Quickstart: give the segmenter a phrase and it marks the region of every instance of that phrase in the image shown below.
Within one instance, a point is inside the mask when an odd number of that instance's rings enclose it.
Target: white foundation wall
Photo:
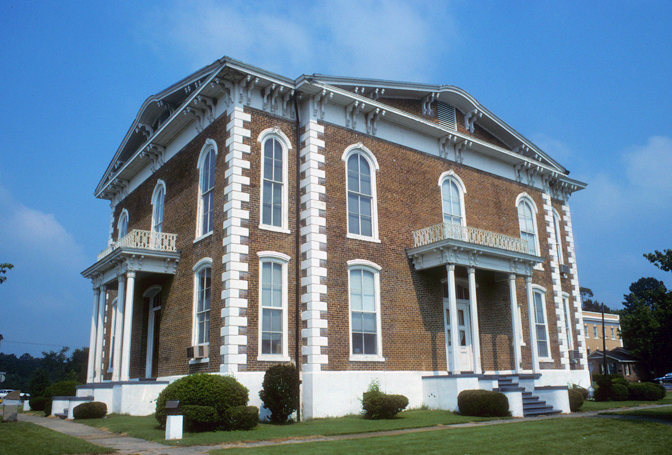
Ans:
[[[589,371],[585,370],[541,370],[542,376],[534,382],[537,387],[550,386],[570,386],[573,384],[578,385],[587,389],[591,386],[591,377]]]

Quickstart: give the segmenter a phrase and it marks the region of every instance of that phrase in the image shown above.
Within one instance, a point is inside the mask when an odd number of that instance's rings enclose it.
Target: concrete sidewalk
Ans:
[[[179,455],[193,455],[206,454],[210,451],[218,449],[235,448],[249,448],[276,445],[294,444],[368,438],[434,431],[440,431],[460,428],[479,427],[517,423],[522,422],[555,419],[589,417],[614,418],[626,418],[625,416],[609,415],[598,415],[604,412],[637,410],[670,406],[671,405],[650,405],[628,408],[618,408],[591,412],[507,419],[448,425],[438,425],[427,427],[330,436],[317,435],[298,438],[249,442],[227,443],[205,446],[177,447],[169,446],[136,438],[125,436],[71,421],[54,418],[39,417],[27,414],[18,414],[19,420],[33,423],[65,434],[83,439],[95,444],[116,449],[120,455],[148,455],[152,454]],[[671,424],[654,418],[637,418],[637,420],[647,420],[660,423]]]

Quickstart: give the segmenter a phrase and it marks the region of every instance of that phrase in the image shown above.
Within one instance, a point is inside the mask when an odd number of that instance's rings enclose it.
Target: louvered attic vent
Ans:
[[[443,126],[451,129],[456,130],[456,112],[455,107],[439,101],[437,105],[439,124]]]

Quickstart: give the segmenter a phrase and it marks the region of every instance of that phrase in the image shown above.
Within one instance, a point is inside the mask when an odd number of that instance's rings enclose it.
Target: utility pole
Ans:
[[[603,362],[604,374],[608,374],[607,365],[606,343],[606,339],[605,316],[605,305],[606,304],[602,303],[602,324],[603,346]]]

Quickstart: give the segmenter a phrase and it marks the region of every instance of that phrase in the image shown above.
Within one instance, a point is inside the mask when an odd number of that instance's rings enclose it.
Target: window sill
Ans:
[[[379,356],[375,355],[360,355],[352,354],[349,359],[350,361],[359,362],[385,362],[387,358]]]
[[[291,231],[287,229],[280,227],[262,224],[260,224],[258,229],[288,234],[291,234]]]
[[[545,270],[542,265],[543,264],[540,263],[536,264],[533,268],[534,270],[543,271]]]
[[[188,363],[191,365],[196,364],[198,364],[209,363],[210,361],[209,357],[205,357],[207,358],[190,359]]]
[[[287,356],[281,355],[277,355],[267,354],[265,355],[259,355],[257,358],[258,361],[281,362],[290,362],[291,358]]]
[[[554,361],[554,359],[549,357],[539,357],[538,360],[539,363],[553,363]]]
[[[212,236],[214,231],[211,231],[198,237],[193,241],[194,244],[202,240],[211,236]]]
[[[363,236],[361,235],[348,233],[346,236],[347,238],[376,243],[381,243],[380,239],[372,237]]]

